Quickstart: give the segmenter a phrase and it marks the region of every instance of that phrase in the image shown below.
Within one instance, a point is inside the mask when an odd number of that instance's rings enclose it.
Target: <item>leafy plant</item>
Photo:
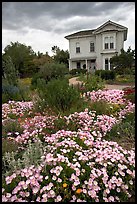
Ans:
[[[102,79],[107,80],[114,80],[116,77],[116,73],[112,70],[96,70],[95,73],[95,75],[100,76]]]
[[[105,88],[104,87],[104,82],[100,77],[93,74],[91,75],[89,75],[87,80],[86,81],[84,87],[85,85],[86,92],[89,91],[93,91],[94,90],[95,91],[101,89]]]
[[[63,112],[68,110],[77,104],[80,99],[80,97],[79,93],[74,87],[70,86],[66,80],[61,80],[57,79],[59,80],[54,80],[50,81],[47,85],[43,83],[45,82],[39,81],[38,88],[38,90],[39,96],[41,100],[45,105],[45,107],[47,107],[52,108],[52,109],[57,111],[58,112],[62,111]]]
[[[23,133],[24,128],[20,125],[18,121],[13,119],[8,119],[3,122],[2,131],[2,135],[5,139],[6,138],[9,136],[16,137],[18,133],[19,134]],[[8,134],[9,133],[11,134]]]

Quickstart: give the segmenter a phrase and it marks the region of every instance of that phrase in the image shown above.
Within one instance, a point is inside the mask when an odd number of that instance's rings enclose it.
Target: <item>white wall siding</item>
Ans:
[[[95,56],[96,54],[96,45],[95,36],[93,37],[80,38],[74,39],[70,39],[70,59],[75,58],[88,57]],[[95,46],[95,52],[90,52],[90,43],[91,41],[94,42]],[[76,53],[76,43],[79,42],[80,44],[80,53]]]
[[[71,38],[69,40],[69,50],[70,54],[69,65],[69,69],[76,69],[77,67],[77,62],[80,61],[81,63],[81,68],[83,68],[83,65],[86,64],[86,60],[87,62],[87,68],[89,68],[91,63],[92,58],[93,59],[96,59],[95,65],[97,70],[104,69],[105,69],[105,60],[106,58],[109,59],[116,55],[116,53],[120,54],[121,49],[124,48],[124,36],[125,28],[124,28],[121,26],[115,25],[110,23],[109,25],[104,25],[106,26],[96,29],[94,32],[93,31],[91,36],[87,36]],[[105,37],[109,37],[108,43],[109,43],[108,49],[105,49],[104,46],[105,40],[104,42]],[[94,42],[95,50],[94,52],[90,52],[90,42]],[[110,49],[110,38],[112,35],[114,40],[112,42],[114,43],[114,47]],[[76,53],[76,43],[79,43],[80,49],[80,53]],[[109,63],[109,67],[110,69],[110,65]]]

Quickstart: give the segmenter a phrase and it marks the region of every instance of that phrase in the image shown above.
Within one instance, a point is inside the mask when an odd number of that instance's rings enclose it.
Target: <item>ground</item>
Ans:
[[[105,87],[107,89],[120,89],[121,90],[127,87],[132,87],[128,85],[112,85],[106,84]],[[69,80],[69,84],[71,84],[75,85],[79,83],[80,85],[82,82],[77,80],[78,78],[79,77],[74,77],[70,79]]]

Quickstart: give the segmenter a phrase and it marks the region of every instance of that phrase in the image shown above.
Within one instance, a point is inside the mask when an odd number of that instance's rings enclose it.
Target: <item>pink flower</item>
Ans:
[[[62,198],[59,194],[56,199],[56,202],[60,202],[62,199]]]

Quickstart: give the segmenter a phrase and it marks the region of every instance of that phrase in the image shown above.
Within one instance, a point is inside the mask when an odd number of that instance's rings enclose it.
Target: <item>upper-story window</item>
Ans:
[[[94,52],[95,50],[94,42],[90,42],[90,52]]]
[[[80,43],[78,41],[76,44],[76,53],[80,53]]]
[[[104,49],[114,49],[114,37],[112,36],[107,36],[109,37],[105,37],[104,40]]]
[[[105,49],[109,49],[109,38],[107,37],[105,37]]]
[[[110,49],[113,49],[114,47],[114,40],[113,36],[110,36]]]

